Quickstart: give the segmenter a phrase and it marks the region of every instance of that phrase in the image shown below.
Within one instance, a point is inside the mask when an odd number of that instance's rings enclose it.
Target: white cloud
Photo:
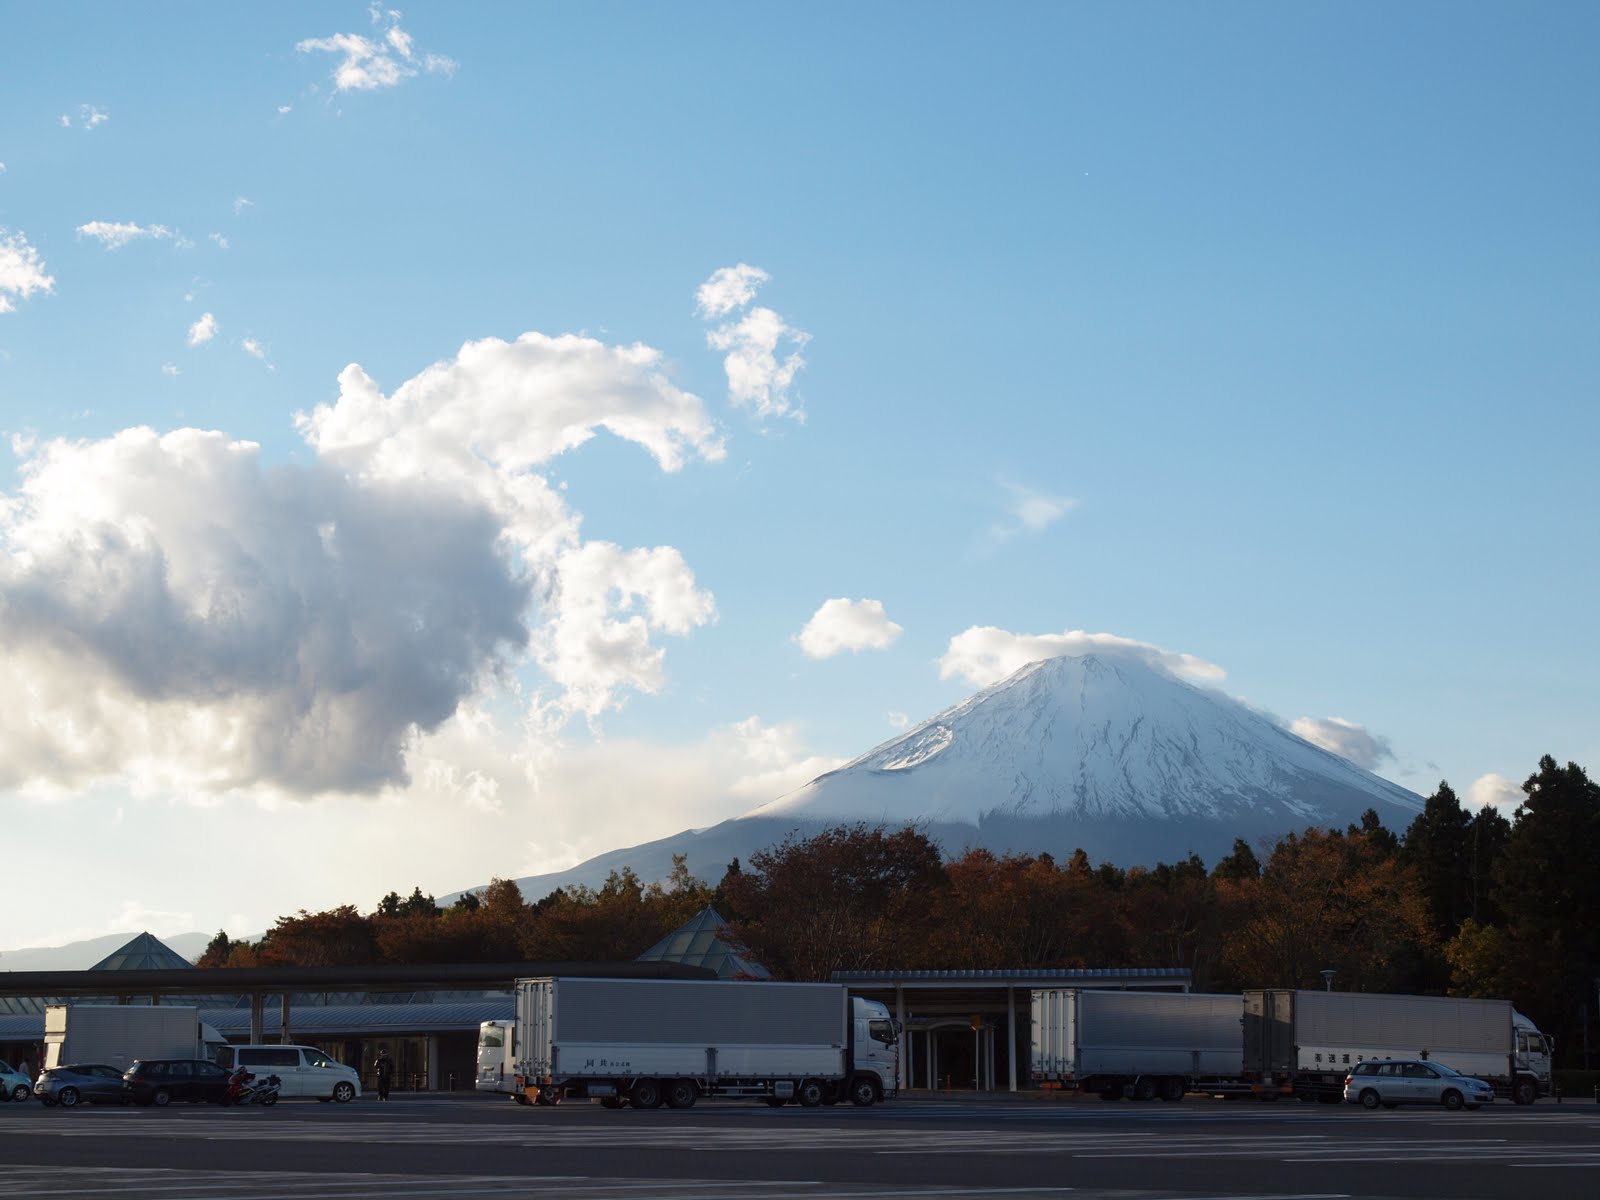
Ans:
[[[43,263],[37,251],[21,232],[8,235],[4,227],[0,225],[0,313],[12,312],[15,308],[14,298],[27,299],[37,292],[51,293],[54,289],[54,278],[46,273]]]
[[[254,207],[254,202],[246,197],[241,195],[235,198],[232,205],[233,211],[235,215],[239,215],[246,209]]]
[[[795,377],[806,362],[798,351],[810,341],[808,334],[790,326],[771,308],[755,307],[735,321],[728,321],[706,334],[709,347],[725,352],[724,367],[728,381],[730,401],[761,419],[786,415],[804,421],[804,413],[788,394]],[[718,269],[697,291],[697,313],[704,318],[719,318],[745,307],[769,276],[760,269],[742,263],[735,267]],[[784,342],[795,349],[780,361],[777,347]]]
[[[1360,725],[1340,717],[1324,718],[1300,717],[1288,726],[1292,733],[1369,771],[1394,758],[1389,741],[1383,737],[1372,733]]]
[[[176,376],[182,373],[175,364],[169,363],[164,363],[161,368],[162,373],[171,376]]]
[[[230,248],[230,243],[226,236],[220,233],[213,232],[207,236],[217,245],[219,249],[226,250]]]
[[[660,635],[686,635],[715,617],[714,601],[674,547],[631,549],[580,540],[580,521],[538,469],[602,429],[647,448],[663,470],[723,454],[700,400],[666,381],[654,349],[529,333],[516,342],[476,341],[385,395],[355,363],[341,373],[339,400],[295,419],[315,459],[309,466],[263,466],[257,446],[208,431],[131,429],[99,441],[19,442],[21,488],[0,502],[0,689],[17,702],[0,707],[0,788],[75,790],[106,780],[137,796],[174,795],[193,805],[232,795],[293,797],[395,790],[413,776],[412,754],[484,695],[518,706],[530,735],[548,739],[575,712],[592,717],[616,706],[623,690],[657,691],[666,681]],[[498,793],[495,778],[441,768],[434,757],[424,765],[463,803],[492,806]],[[544,671],[529,694],[519,673]]]
[[[279,105],[276,110],[279,115],[285,115],[293,110],[291,105]]]
[[[910,721],[909,715],[902,711],[890,710],[887,715],[887,722],[890,728],[896,730],[903,730],[909,727]]]
[[[737,266],[718,270],[697,289],[697,315],[709,319],[720,318],[751,303],[760,285],[771,279],[766,271],[740,262]]]
[[[1466,807],[1477,809],[1493,807],[1508,819],[1527,798],[1520,785],[1507,778],[1496,773],[1488,773],[1478,778],[1467,788]]]
[[[945,655],[939,660],[940,678],[961,678],[981,689],[1002,680],[1029,663],[1052,657],[1097,654],[1129,656],[1188,680],[1214,682],[1226,677],[1222,668],[1191,655],[1169,651],[1154,645],[1108,633],[1090,633],[1079,630],[1039,635],[1017,634],[990,626],[974,626],[951,638]]]
[[[808,658],[825,659],[846,651],[876,650],[887,649],[902,633],[902,627],[888,619],[883,605],[879,600],[865,599],[855,601],[845,598],[833,598],[824,602],[794,639]]]
[[[1006,541],[1021,535],[1040,533],[1074,509],[1078,503],[1075,499],[1045,493],[1020,485],[1008,483],[1004,485],[1011,497],[1007,510],[1009,521],[992,527],[991,534],[998,541]]]
[[[85,130],[92,130],[109,120],[109,112],[89,104],[81,104],[77,111],[77,122]],[[71,128],[74,124],[74,117],[70,114],[62,114],[59,118],[59,124],[64,128]]]
[[[392,87],[420,73],[452,75],[459,64],[446,56],[430,53],[417,57],[412,37],[399,27],[400,13],[374,7],[371,11],[373,24],[380,27],[376,39],[353,33],[339,33],[323,38],[303,39],[295,47],[300,53],[325,52],[340,56],[331,76],[337,91],[368,91]]]
[[[268,350],[257,340],[247,336],[240,341],[241,348],[249,355],[259,360],[265,361],[268,357]]]
[[[100,241],[107,250],[116,250],[132,241],[146,238],[156,240],[171,239],[174,235],[169,228],[162,225],[141,226],[135,223],[119,222],[92,221],[77,227],[78,237],[89,237]]]
[[[217,334],[219,324],[212,313],[206,312],[190,326],[187,335],[187,341],[190,346],[197,346],[210,341]]]

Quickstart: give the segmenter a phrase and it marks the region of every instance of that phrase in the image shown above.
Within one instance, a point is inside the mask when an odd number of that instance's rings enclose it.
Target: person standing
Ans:
[[[389,1057],[386,1049],[380,1049],[377,1056],[374,1067],[377,1085],[378,1097],[379,1101],[387,1101],[393,1074],[393,1062]]]

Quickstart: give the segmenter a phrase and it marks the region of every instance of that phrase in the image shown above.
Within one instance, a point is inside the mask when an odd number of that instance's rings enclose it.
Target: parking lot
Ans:
[[[209,1107],[46,1109],[36,1104],[0,1105],[0,1157],[8,1190],[27,1195],[143,1197],[454,1197],[551,1189],[582,1196],[1009,1196],[1060,1195],[1136,1198],[1295,1197],[1593,1197],[1600,1172],[1600,1105],[1568,1104],[1449,1113],[1433,1108],[1370,1112],[1352,1106],[1232,1104],[1203,1100],[1157,1106],[1023,1099],[905,1099],[873,1108],[774,1109],[744,1104],[704,1104],[692,1110],[610,1111],[586,1103],[527,1109],[490,1096],[409,1094],[383,1105],[366,1098],[346,1106],[290,1101],[268,1110]]]

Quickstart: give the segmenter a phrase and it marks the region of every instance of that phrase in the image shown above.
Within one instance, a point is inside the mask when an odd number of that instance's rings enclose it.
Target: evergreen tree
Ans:
[[[1247,841],[1242,838],[1236,838],[1230,853],[1219,860],[1212,872],[1213,879],[1237,882],[1259,879],[1261,872],[1261,864],[1256,854]]]
[[[1401,853],[1402,861],[1416,870],[1426,897],[1435,932],[1443,942],[1454,936],[1463,920],[1472,915],[1469,894],[1473,883],[1469,842],[1472,820],[1447,782],[1441,781],[1435,793],[1427,799],[1424,809],[1414,820],[1406,833]]]
[[[1522,787],[1526,798],[1517,810],[1508,841],[1495,869],[1493,898],[1503,912],[1508,933],[1524,965],[1522,983],[1515,997],[1561,1045],[1566,1036],[1581,1031],[1583,1008],[1594,1001],[1596,976],[1600,976],[1600,847],[1600,789],[1575,762],[1560,768],[1548,754]]]

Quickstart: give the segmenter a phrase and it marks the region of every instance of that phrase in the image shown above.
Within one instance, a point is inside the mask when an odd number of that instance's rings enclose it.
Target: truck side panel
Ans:
[[[1238,1077],[1242,1068],[1241,1037],[1242,1000],[1238,996],[1179,993],[1042,989],[1033,995],[1033,1071],[1037,1078],[1082,1080],[1102,1076],[1177,1076],[1192,1079]]]

